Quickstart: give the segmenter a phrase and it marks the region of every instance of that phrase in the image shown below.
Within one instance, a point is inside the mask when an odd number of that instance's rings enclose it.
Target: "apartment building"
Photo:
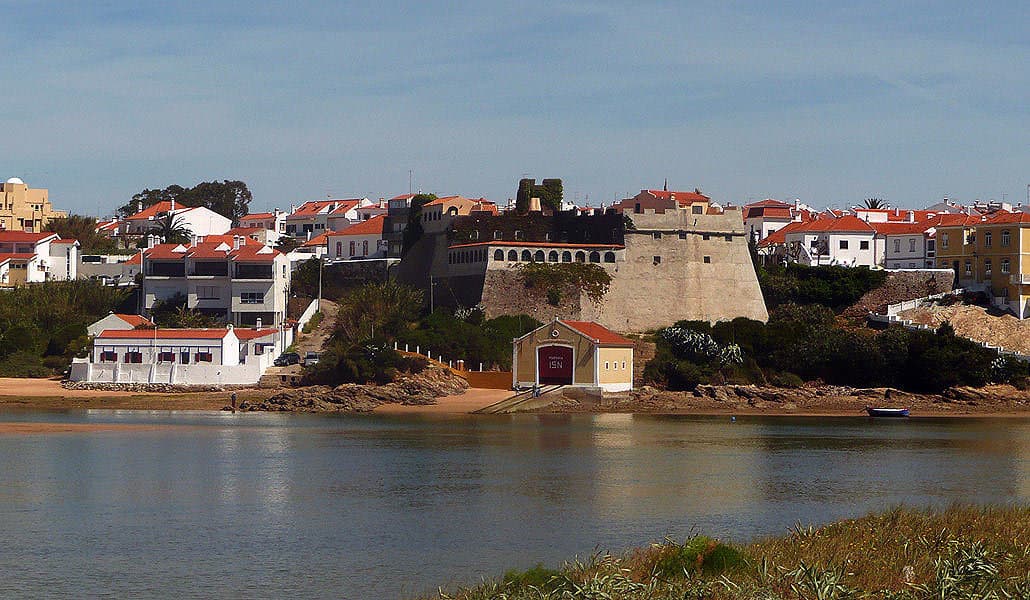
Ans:
[[[34,233],[42,232],[49,223],[51,219],[67,217],[67,212],[54,210],[49,198],[47,189],[32,189],[20,179],[15,177],[7,179],[5,183],[0,183],[0,230],[19,231]]]
[[[340,232],[330,232],[326,234],[327,254],[331,261],[344,260],[385,258],[387,254],[387,244],[384,238],[384,226],[386,219],[386,215],[379,215],[350,226]]]
[[[57,234],[49,232],[37,233],[18,231],[0,231],[0,287],[15,287],[26,284],[57,280],[68,280],[76,278],[79,259],[79,242],[73,239],[61,239]]]
[[[371,206],[372,202],[366,197],[356,199],[342,199],[306,202],[299,207],[294,208],[285,220],[285,233],[298,239],[308,240],[330,231],[341,230],[347,226],[360,220],[357,208]]]
[[[242,236],[237,236],[231,240],[210,239],[196,244],[159,244],[145,250],[142,255],[143,284],[142,288],[143,310],[150,312],[157,302],[171,299],[178,294],[185,296],[188,308],[237,325],[279,326],[285,321],[291,274],[287,257],[271,247],[254,242]]]

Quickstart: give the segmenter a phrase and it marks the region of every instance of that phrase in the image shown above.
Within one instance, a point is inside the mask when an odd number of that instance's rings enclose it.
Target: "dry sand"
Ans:
[[[495,403],[511,396],[513,392],[507,390],[485,389],[471,388],[463,394],[439,397],[436,404],[428,405],[411,405],[389,404],[378,406],[373,412],[383,414],[446,414],[469,413]]]

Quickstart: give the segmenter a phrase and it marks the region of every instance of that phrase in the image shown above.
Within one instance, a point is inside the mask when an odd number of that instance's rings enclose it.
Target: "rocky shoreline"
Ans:
[[[601,400],[595,402],[588,399],[563,397],[550,406],[534,412],[604,412],[669,413],[742,412],[764,414],[862,414],[866,406],[894,406],[911,408],[914,414],[991,414],[1030,413],[1030,392],[1018,390],[1010,385],[992,385],[981,388],[962,387],[949,389],[942,394],[915,394],[892,389],[889,401],[885,401],[885,388],[855,388],[825,385],[783,388],[743,385],[702,385],[692,392],[671,392],[645,386],[630,393],[605,395]]]
[[[413,375],[403,374],[394,382],[382,385],[343,384],[335,387],[325,386],[314,386],[285,390],[264,400],[243,401],[238,409],[245,411],[316,412],[370,412],[383,404],[422,405],[433,405],[439,397],[464,393],[468,388],[467,382],[447,369],[427,368],[423,372]]]

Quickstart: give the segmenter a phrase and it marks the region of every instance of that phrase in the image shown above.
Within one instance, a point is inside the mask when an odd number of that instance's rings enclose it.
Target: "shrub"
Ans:
[[[682,545],[668,544],[663,550],[655,564],[655,571],[660,576],[671,578],[700,573],[707,575],[717,575],[741,568],[746,564],[745,558],[739,550],[704,536],[697,536],[688,540]]]
[[[321,311],[316,311],[302,329],[303,334],[309,334],[313,331],[318,327],[322,320],[324,315]]]
[[[823,266],[813,267],[796,264],[792,264],[785,266],[775,266],[759,269],[759,280],[767,305],[772,308],[786,303],[809,304],[817,304],[839,311],[853,304],[865,293],[882,285],[887,275],[885,271],[876,271],[863,267]]]
[[[521,264],[516,268],[526,286],[543,290],[558,289],[569,286],[574,287],[587,294],[590,299],[596,302],[600,301],[610,288],[611,276],[604,268],[597,264],[576,262],[568,263],[548,263],[534,262]]]
[[[791,388],[799,388],[804,384],[803,380],[795,374],[788,372],[773,372],[766,375],[767,376],[769,383],[776,387]]]
[[[24,351],[17,351],[0,360],[0,376],[5,377],[36,378],[43,378],[52,376],[54,373],[53,369],[47,367],[44,363],[42,358],[32,352]]]
[[[510,570],[504,574],[503,579],[504,584],[511,589],[523,589],[531,587],[543,591],[551,591],[557,588],[561,581],[561,572],[557,570],[547,568],[539,563],[533,567],[524,571]]]

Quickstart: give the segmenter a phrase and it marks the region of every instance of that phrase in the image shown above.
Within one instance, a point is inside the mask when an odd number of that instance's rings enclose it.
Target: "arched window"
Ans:
[[[479,231],[477,230],[472,230],[470,233],[470,239],[473,240],[478,240],[479,238]]]
[[[601,257],[599,252],[595,251],[594,251],[590,253],[589,257],[589,261],[592,263],[597,263],[601,262]]]
[[[508,261],[513,262],[517,262],[518,260],[518,255],[516,251],[511,249],[508,253]]]
[[[565,250],[562,254],[561,261],[565,263],[573,262],[572,261],[572,256],[571,252]]]
[[[559,256],[557,251],[553,250],[549,252],[548,258],[548,262],[558,262],[559,260]]]
[[[447,212],[449,216],[456,216],[458,213],[458,209],[455,207],[450,207]]]
[[[586,256],[584,252],[582,251],[577,251],[575,255],[575,261],[578,262],[583,263],[581,262],[586,262]]]
[[[543,251],[541,250],[537,250],[534,256],[534,260],[538,262],[543,262],[545,259],[545,255]]]
[[[612,263],[616,262],[616,256],[614,252],[610,251],[609,251],[605,253],[604,258],[604,262],[607,263]]]
[[[496,249],[494,253],[494,260],[497,261],[503,261],[504,259],[504,251],[500,249]]]
[[[532,253],[528,250],[523,250],[521,256],[521,260],[524,262],[532,262]]]

